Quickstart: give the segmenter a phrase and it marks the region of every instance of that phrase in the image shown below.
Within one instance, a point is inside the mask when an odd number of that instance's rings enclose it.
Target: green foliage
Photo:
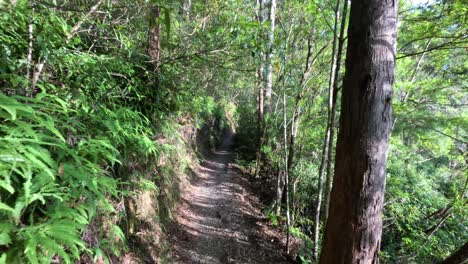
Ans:
[[[70,263],[83,259],[108,261],[112,256],[118,256],[129,247],[124,231],[127,216],[124,209],[118,206],[125,199],[146,190],[158,193],[160,187],[169,185],[174,175],[161,169],[161,174],[154,175],[156,160],[168,153],[180,163],[173,167],[187,166],[191,161],[186,158],[177,160],[181,146],[159,145],[154,140],[160,135],[181,142],[177,120],[180,112],[187,110],[189,117],[197,120],[199,127],[216,119],[225,124],[224,108],[213,99],[202,94],[184,93],[174,96],[174,72],[180,71],[174,67],[164,67],[157,81],[145,55],[141,40],[146,41],[145,17],[136,15],[131,23],[108,23],[108,19],[120,18],[122,9],[109,2],[98,7],[106,14],[87,17],[73,11],[90,9],[87,3],[74,3],[65,1],[60,8],[56,2],[40,2],[18,1],[13,5],[2,6],[0,20],[0,224],[0,263],[48,263],[55,261]],[[169,43],[174,36],[172,27],[178,24],[170,18],[174,15],[174,4],[167,2],[163,6],[164,28]],[[91,30],[68,37],[72,28],[78,24]],[[125,2],[130,10],[122,15],[141,11],[138,6]],[[32,76],[38,73],[39,64],[43,64],[37,83],[32,87]],[[33,52],[28,59],[31,43]],[[32,33],[28,28],[32,21]]]
[[[265,214],[267,219],[270,221],[273,226],[278,227],[279,225],[279,217],[281,217],[276,214],[276,213],[271,210],[266,210]]]
[[[2,229],[2,245],[9,247],[6,252],[9,263],[21,262],[25,259],[32,263],[48,262],[56,255],[69,264],[73,259],[78,259],[85,246],[81,238],[81,234],[96,213],[96,207],[100,210],[113,211],[113,207],[106,196],[110,195],[116,197],[118,193],[117,184],[102,168],[107,165],[112,166],[117,160],[118,151],[106,139],[88,136],[72,145],[68,143],[71,139],[63,136],[69,132],[70,126],[81,127],[85,125],[74,120],[77,114],[59,98],[45,94],[40,94],[33,99],[22,97],[10,97],[0,94],[1,109],[0,116],[4,121],[0,127],[1,141],[0,153],[1,161],[0,171],[2,192],[1,191],[2,221],[6,227]],[[58,114],[62,118],[55,118]]]
[[[290,169],[291,211],[294,219],[290,232],[304,242],[298,256],[305,264],[311,261],[313,213],[318,189],[317,178],[327,117],[327,87],[331,57],[332,23],[334,19],[333,1],[283,1],[278,5],[278,23],[272,48],[273,88],[273,113],[265,115],[265,131],[259,130],[256,98],[259,86],[266,85],[258,80],[260,60],[270,48],[264,39],[270,23],[259,23],[254,15],[257,7],[253,1],[193,1],[189,15],[178,1],[102,1],[95,13],[88,13],[93,4],[88,1],[20,1],[0,2],[0,263],[47,263],[54,261],[69,263],[84,259],[97,262],[122,255],[129,243],[126,227],[130,213],[119,204],[146,190],[158,194],[177,184],[176,174],[191,163],[190,157],[180,155],[186,146],[182,126],[194,122],[209,148],[214,148],[227,128],[235,128],[237,147],[250,170],[256,170],[255,157],[260,144],[260,135],[264,136],[260,174],[263,188],[272,196],[277,173],[284,162],[282,106],[278,100],[284,90],[286,95],[287,130],[291,130],[291,119],[297,107],[299,114],[293,165]],[[426,5],[414,6],[401,1],[397,75],[393,104],[395,123],[389,154],[387,188],[381,260],[385,263],[429,263],[441,260],[468,239],[464,221],[467,215],[466,200],[466,154],[468,113],[466,107],[466,8],[462,0],[449,1],[431,1]],[[161,30],[161,56],[157,70],[146,54],[149,27],[155,26],[157,22]],[[270,211],[265,213],[274,225],[280,226],[285,218]],[[303,73],[310,41],[311,59],[308,72]],[[151,9],[156,5],[161,9],[159,20],[155,22]],[[170,160],[164,167],[157,164],[164,157]],[[177,200],[174,193],[169,193],[171,201]]]
[[[466,222],[466,151],[467,147],[466,74],[466,8],[461,1],[431,1],[425,4],[416,5],[408,1],[400,1],[396,82],[392,102],[395,122],[388,157],[388,172],[381,260],[385,263],[436,263],[452,253],[467,240],[467,229],[459,222]],[[311,2],[305,5],[299,1],[287,1],[280,4],[277,14],[279,18],[273,48],[272,65],[274,69],[274,112],[266,117],[264,136],[265,141],[261,151],[263,160],[258,161],[254,155],[244,155],[244,159],[260,162],[260,179],[269,199],[273,204],[278,172],[282,167],[284,157],[282,92],[286,94],[286,115],[289,140],[294,107],[298,106],[300,113],[293,164],[290,173],[293,226],[308,237],[313,237],[309,227],[313,225],[314,207],[317,198],[317,177],[322,157],[322,150],[327,122],[327,90],[332,49],[334,9],[335,2],[325,1]],[[257,77],[254,87],[240,95],[238,141],[239,149],[251,154],[257,151],[260,139],[257,121],[257,89],[264,84]],[[269,25],[258,26],[251,50],[257,62],[256,69],[260,69],[260,51],[266,52],[263,36]],[[312,243],[306,243],[299,256],[304,263],[312,262]],[[311,44],[312,63],[308,72],[302,76],[307,53],[308,43]],[[340,114],[340,95],[338,94],[337,122]],[[304,98],[299,102],[294,101],[302,91]],[[341,85],[343,72],[338,77]],[[335,133],[339,129],[335,123]]]
[[[295,227],[291,227],[290,230],[290,234],[295,237],[301,239],[304,245],[301,247],[298,253],[299,258],[301,261],[301,263],[314,263],[310,260],[314,258],[310,249],[313,245],[313,242],[311,238],[306,234],[302,232],[300,228]]]

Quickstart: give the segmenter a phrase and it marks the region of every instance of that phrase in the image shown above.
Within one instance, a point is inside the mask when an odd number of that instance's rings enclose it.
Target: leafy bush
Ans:
[[[112,166],[117,160],[118,151],[110,144],[109,140],[88,135],[77,140],[66,136],[70,131],[77,132],[71,127],[85,128],[75,119],[77,112],[69,109],[65,102],[53,96],[42,94],[33,99],[22,97],[10,97],[0,94],[0,116],[4,121],[0,127],[1,141],[0,153],[1,163],[0,167],[1,181],[1,214],[2,222],[1,245],[7,248],[6,253],[8,263],[23,262],[26,258],[30,263],[49,262],[56,255],[66,262],[77,259],[86,248],[81,238],[81,234],[88,224],[92,222],[97,210],[114,211],[109,199],[118,195],[117,182],[103,169],[107,166]],[[51,117],[52,113],[62,118]]]

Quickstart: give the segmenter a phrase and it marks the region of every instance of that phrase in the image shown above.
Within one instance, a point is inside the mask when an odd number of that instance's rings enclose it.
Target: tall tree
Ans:
[[[333,95],[334,97],[333,89],[335,81],[335,70],[337,66],[337,58],[336,54],[337,50],[339,14],[341,0],[337,0],[336,3],[334,19],[333,37],[332,56],[331,66],[329,80],[329,86],[328,93],[329,97],[328,104],[328,113],[327,124],[322,150],[322,155],[319,169],[318,182],[318,192],[316,202],[315,214],[314,227],[314,245],[313,254],[316,259],[318,255],[319,239],[320,215],[322,202],[323,184],[323,176],[327,162],[327,158],[329,158],[329,152],[331,151],[329,147],[329,142],[332,141],[330,127],[331,129],[331,114],[333,106],[334,100]]]
[[[258,138],[262,137],[263,132],[264,112],[264,66],[265,58],[263,50],[260,50],[259,55],[259,66],[257,70],[258,84],[258,96],[257,100],[258,106]],[[265,22],[264,7],[264,0],[257,0],[257,21],[261,26]],[[264,35],[262,29],[260,32],[260,37],[262,40]]]
[[[289,195],[289,184],[288,161],[288,149],[287,145],[288,140],[287,121],[287,106],[286,85],[283,89],[283,122],[284,156],[284,171],[286,198],[286,229],[287,233],[286,242],[286,252],[289,253],[290,233],[290,218]]]
[[[275,37],[276,17],[276,0],[269,0],[268,2],[269,12],[269,16],[270,28],[268,32],[267,50],[266,59],[265,93],[265,104],[267,113],[271,113],[272,109],[271,102],[272,91],[273,73],[273,67],[272,63],[273,55],[273,46]]]
[[[152,59],[152,63],[156,70],[159,66],[160,54],[161,50],[160,43],[161,42],[160,37],[160,24],[159,20],[160,14],[160,7],[158,6],[154,6],[152,7],[151,8],[151,14],[150,25],[148,39],[148,54],[151,58]]]
[[[365,0],[361,1],[352,1],[348,34],[348,44],[346,64],[346,71],[343,88],[340,123],[337,145],[335,166],[334,185],[332,191],[329,218],[326,226],[324,242],[320,263],[377,263],[382,231],[382,214],[385,186],[388,141],[391,133],[391,100],[393,91],[396,44],[397,10],[398,2],[394,0]]]
[[[332,169],[332,155],[333,151],[335,127],[336,109],[336,103],[339,89],[338,84],[338,77],[340,72],[341,66],[341,61],[345,40],[344,34],[347,20],[348,1],[344,1],[341,23],[340,34],[338,40],[338,48],[336,56],[337,58],[335,62],[336,64],[334,76],[333,88],[331,92],[331,100],[329,100],[329,119],[327,124],[329,132],[329,136],[327,158],[326,180],[325,187],[324,216],[323,218],[325,223],[327,221],[328,215],[332,182],[331,167]]]

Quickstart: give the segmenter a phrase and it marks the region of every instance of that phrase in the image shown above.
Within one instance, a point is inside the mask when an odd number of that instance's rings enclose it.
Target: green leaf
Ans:
[[[0,210],[3,210],[8,211],[12,213],[14,212],[14,209],[13,208],[9,206],[4,203],[0,202]]]
[[[11,239],[10,235],[11,231],[16,227],[14,225],[7,223],[5,224],[0,224],[0,246],[2,246],[7,245],[11,243]]]
[[[7,257],[6,253],[2,253],[2,255],[0,257],[0,264],[6,264]]]

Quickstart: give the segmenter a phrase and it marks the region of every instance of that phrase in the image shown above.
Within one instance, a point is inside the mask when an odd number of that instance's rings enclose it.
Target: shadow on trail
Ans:
[[[220,148],[209,156],[206,161],[201,164],[200,168],[193,171],[190,185],[184,193],[182,199],[182,205],[178,208],[175,222],[169,229],[174,256],[172,263],[204,263],[208,264],[229,263],[287,263],[286,259],[281,255],[280,250],[264,237],[257,232],[257,223],[262,217],[256,198],[246,189],[248,182],[235,170],[231,168],[233,137],[232,133],[226,136]]]

